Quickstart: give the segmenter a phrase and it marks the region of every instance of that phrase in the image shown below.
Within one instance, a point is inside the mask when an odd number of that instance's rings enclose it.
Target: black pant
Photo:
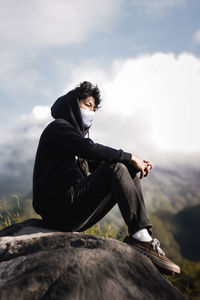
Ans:
[[[118,205],[124,220],[128,227],[129,236],[133,234],[140,229],[147,228],[150,234],[152,234],[152,225],[147,214],[141,188],[140,180],[137,175],[138,170],[137,170],[132,166],[121,163],[120,162],[114,163],[103,162],[95,171],[71,188],[67,194],[62,200],[62,204],[59,209],[59,211],[56,211],[52,217],[48,216],[48,217],[43,216],[43,220],[47,223],[48,226],[66,231],[83,231],[91,227],[103,218],[115,205],[117,203]]]

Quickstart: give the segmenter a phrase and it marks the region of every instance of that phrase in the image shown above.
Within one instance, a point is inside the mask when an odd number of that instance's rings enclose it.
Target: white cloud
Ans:
[[[1,154],[1,160],[0,175],[5,174],[5,170],[4,165],[12,162],[23,163],[27,161],[32,160],[35,154],[37,143],[41,134],[42,130],[49,122],[53,120],[50,114],[50,108],[47,106],[37,106],[32,109],[31,114],[21,115],[18,121],[14,124],[5,132],[1,131],[1,138],[0,142]],[[13,170],[6,170],[12,174]]]
[[[200,106],[199,102],[200,96],[199,82],[200,78],[200,60],[192,55],[186,54],[179,55],[177,58],[172,54],[159,54],[138,58],[139,59],[125,61],[121,70],[110,85],[109,90],[113,90],[109,98],[113,97],[113,105],[114,99],[123,99],[127,105],[126,113],[130,115],[132,112],[137,111],[144,120],[147,116],[151,118],[151,123],[153,128],[152,135],[157,145],[163,149],[168,150],[193,151],[200,150],[200,143],[196,138],[198,134],[199,121],[200,115],[198,114]],[[120,110],[120,101],[115,108]]]
[[[44,47],[76,43],[82,41],[94,32],[105,30],[109,22],[110,16],[114,14],[118,6],[119,1],[113,0],[102,0],[101,3],[97,0],[87,0],[83,1],[75,0],[71,1],[61,0],[57,1],[53,0],[25,0],[23,1],[12,0],[8,1],[0,1],[0,37],[7,41],[16,42],[27,46]]]
[[[1,0],[0,5],[0,63],[1,67],[0,74],[0,88],[10,94],[24,91],[33,92],[37,87],[41,94],[49,93],[49,87],[44,86],[48,84],[45,80],[47,65],[53,68],[50,60],[59,59],[59,52],[55,50],[50,56],[49,51],[53,46],[60,50],[60,46],[68,46],[74,44],[80,44],[88,39],[89,43],[92,37],[100,32],[107,32],[120,16],[120,11],[123,15],[124,2],[127,4],[128,9],[132,9],[131,4],[142,13],[156,13],[175,6],[184,4],[186,0],[133,0],[129,1],[117,0],[101,0],[87,0],[83,1],[75,0],[61,0],[57,1],[53,0],[23,0],[19,1],[15,0],[5,1]],[[46,69],[44,73],[41,62],[41,58]],[[51,58],[46,60],[48,53]],[[135,13],[135,9],[133,9],[133,14]]]
[[[30,114],[22,115],[16,123],[5,132],[0,128],[0,155],[1,159],[0,162],[0,188],[1,200],[3,195],[7,195],[12,192],[20,192],[29,193],[32,187],[32,183],[33,165],[38,143],[41,134],[46,125],[54,119],[50,115],[49,107],[36,106],[32,110]]]
[[[23,0],[19,1],[15,0],[5,1],[0,1],[0,63],[1,67],[0,74],[0,88],[10,93],[22,90],[32,91],[39,86],[40,94],[49,92],[45,89],[43,90],[43,82],[45,82],[45,75],[41,69],[41,57],[46,56],[51,47],[57,47],[80,43],[91,37],[94,34],[106,31],[119,10],[119,4],[121,0],[102,0],[101,3],[97,0],[87,0],[83,1],[75,0],[61,0],[57,1],[53,0]],[[57,58],[60,55],[56,54]]]
[[[166,9],[184,5],[188,0],[108,0],[86,0],[82,1],[78,0],[61,0],[57,1],[53,0],[23,0],[19,1],[15,0],[6,1],[0,0],[0,38],[11,43],[10,46],[18,44],[26,48],[33,47],[44,47],[66,45],[78,43],[86,39],[95,33],[107,31],[108,26],[111,24],[117,15],[123,8],[125,2],[130,9],[131,5],[145,13],[155,13],[163,11]]]
[[[196,43],[200,43],[200,30],[199,30],[194,34],[193,39]]]
[[[36,119],[47,119],[48,116],[49,118],[50,114],[50,108],[47,106],[38,106],[34,107],[32,112]]]
[[[114,61],[112,68],[109,72],[94,66],[86,65],[74,68],[71,79],[72,84],[67,86],[66,90],[73,88],[73,86],[83,80],[88,80],[99,84],[104,96],[104,102],[102,106],[102,112],[112,121],[112,115],[118,114],[124,127],[116,133],[120,141],[123,137],[125,130],[130,131],[130,140],[126,135],[127,141],[128,148],[132,139],[134,146],[143,135],[143,147],[145,147],[145,139],[160,150],[165,151],[176,151],[187,152],[200,151],[200,144],[198,137],[200,114],[200,90],[199,86],[200,78],[200,59],[188,53],[183,53],[176,57],[173,53],[166,54],[162,53],[137,57],[133,59],[121,60]],[[103,137],[103,131],[112,142],[114,133],[110,136],[102,121],[100,111],[97,116],[99,121],[98,130]],[[116,125],[111,122],[109,126],[109,130]],[[136,119],[138,126],[136,126],[135,121]],[[127,118],[127,125],[125,121]]]

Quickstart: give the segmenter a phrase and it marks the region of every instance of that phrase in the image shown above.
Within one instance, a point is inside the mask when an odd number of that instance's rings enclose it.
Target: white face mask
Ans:
[[[94,113],[94,111],[89,111],[91,110],[87,109],[80,108],[82,118],[84,126],[86,127],[90,127],[91,123],[92,124]]]

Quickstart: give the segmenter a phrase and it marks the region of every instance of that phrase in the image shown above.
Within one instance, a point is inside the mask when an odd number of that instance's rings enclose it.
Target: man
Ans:
[[[126,236],[123,242],[130,244],[136,249],[151,258],[153,262],[161,272],[167,274],[180,273],[180,268],[166,257],[157,239],[152,239],[152,225],[147,214],[141,188],[140,179],[148,175],[152,167],[149,160],[142,159],[130,153],[93,142],[89,137],[89,132],[95,112],[99,107],[101,101],[99,88],[86,81],[65,95],[57,99],[50,110],[54,120],[44,130],[40,138],[35,160],[33,176],[33,206],[36,212],[40,214],[46,226],[65,231],[83,231],[95,224],[105,216],[113,207],[117,203],[128,229],[129,236]],[[140,178],[136,175],[140,171]]]

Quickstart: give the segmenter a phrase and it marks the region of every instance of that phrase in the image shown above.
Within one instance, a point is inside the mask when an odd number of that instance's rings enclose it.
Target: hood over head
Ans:
[[[56,119],[61,118],[66,120],[73,126],[84,136],[88,133],[89,128],[84,127],[81,115],[79,104],[78,94],[77,89],[72,90],[66,94],[58,98],[52,106],[51,109],[51,114],[54,119]]]

